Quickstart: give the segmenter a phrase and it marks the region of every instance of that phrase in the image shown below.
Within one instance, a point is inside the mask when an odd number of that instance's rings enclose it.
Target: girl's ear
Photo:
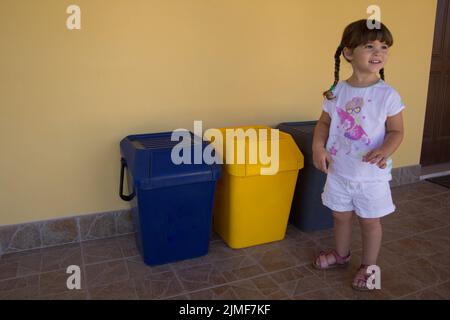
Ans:
[[[350,62],[352,60],[353,50],[350,49],[346,47],[343,50],[343,54],[345,59]]]

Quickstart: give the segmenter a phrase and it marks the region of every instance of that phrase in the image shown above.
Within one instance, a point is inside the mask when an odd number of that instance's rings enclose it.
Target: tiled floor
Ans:
[[[361,246],[359,228],[355,219],[353,254],[351,265],[347,270],[317,271],[310,267],[311,260],[318,251],[333,246],[332,230],[306,234],[289,225],[284,241],[238,250],[229,249],[216,235],[211,240],[209,255],[203,257],[157,267],[146,267],[138,254],[132,235],[44,249],[3,255],[0,259],[0,299],[450,299],[450,190],[422,180],[418,183],[392,189],[398,212],[383,219],[384,237],[379,262],[382,272],[381,283],[383,289],[368,293],[356,292],[349,287],[353,274],[360,262]],[[68,265],[80,265],[82,275],[82,290],[68,290],[65,284],[69,275],[65,272]]]

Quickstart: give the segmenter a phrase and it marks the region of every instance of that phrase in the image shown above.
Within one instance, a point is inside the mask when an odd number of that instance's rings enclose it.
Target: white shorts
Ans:
[[[395,211],[395,207],[392,200],[390,186],[388,181],[374,182],[353,182],[333,174],[328,174],[322,197],[323,204],[332,210],[337,212],[354,211],[359,217],[366,218],[380,218]]]

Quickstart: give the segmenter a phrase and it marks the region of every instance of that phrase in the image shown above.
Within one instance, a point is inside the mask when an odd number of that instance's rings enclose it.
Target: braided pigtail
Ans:
[[[341,44],[337,49],[334,57],[335,59],[335,63],[334,82],[330,89],[324,92],[323,91],[323,96],[325,96],[328,100],[332,100],[336,98],[335,97],[333,93],[333,91],[338,83],[339,81],[340,61],[340,56],[344,48],[345,47]]]
[[[384,81],[385,80],[384,69],[383,67],[382,69],[380,69],[379,73],[382,80]]]

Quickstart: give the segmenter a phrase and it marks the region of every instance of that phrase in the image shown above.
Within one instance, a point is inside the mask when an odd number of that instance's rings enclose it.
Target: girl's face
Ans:
[[[376,40],[359,46],[352,50],[345,48],[344,53],[345,57],[349,60],[353,67],[353,68],[362,73],[378,73],[384,66],[387,60],[388,56],[388,51],[389,47],[383,42]]]

